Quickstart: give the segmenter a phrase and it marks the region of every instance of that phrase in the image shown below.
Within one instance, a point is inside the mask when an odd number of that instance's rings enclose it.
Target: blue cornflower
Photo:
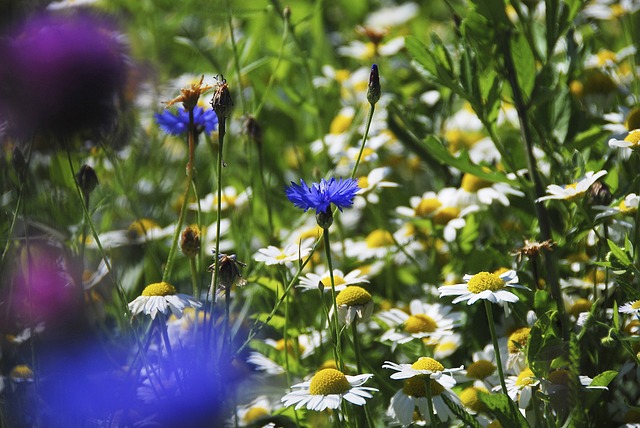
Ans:
[[[343,208],[350,208],[353,204],[353,200],[359,188],[357,179],[338,179],[332,178],[328,181],[322,178],[320,183],[313,183],[312,187],[308,187],[302,178],[300,181],[301,185],[292,182],[290,187],[286,188],[286,193],[289,200],[296,206],[305,210],[305,213],[309,209],[315,209],[317,214],[328,212],[331,202],[335,205],[342,211]]]
[[[189,118],[188,111],[180,107],[176,114],[168,110],[154,114],[155,120],[162,130],[167,133],[173,135],[180,135],[188,132]],[[217,128],[218,122],[218,118],[213,110],[209,110],[205,111],[202,107],[196,106],[194,109],[194,122],[198,133],[203,131],[209,135]]]

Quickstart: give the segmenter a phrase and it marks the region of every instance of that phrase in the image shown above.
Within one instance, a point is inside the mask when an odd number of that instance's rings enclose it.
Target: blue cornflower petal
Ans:
[[[154,114],[154,118],[156,122],[163,131],[172,135],[180,135],[188,132],[189,115],[187,110],[180,108],[176,113],[166,110],[161,113]],[[217,116],[213,110],[209,110],[205,111],[202,107],[196,106],[194,109],[194,122],[197,129],[203,129],[205,133],[210,134],[217,128],[218,122]]]
[[[317,213],[326,212],[330,207],[331,202],[340,209],[352,207],[355,196],[359,189],[358,180],[354,179],[338,179],[332,178],[328,181],[323,179],[318,183],[313,183],[311,187],[307,186],[303,179],[300,180],[301,185],[292,182],[290,187],[286,189],[286,193],[289,200],[296,206],[305,210],[315,209]]]

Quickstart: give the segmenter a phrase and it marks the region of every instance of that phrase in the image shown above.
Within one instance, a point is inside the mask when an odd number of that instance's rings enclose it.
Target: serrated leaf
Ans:
[[[416,38],[408,35],[405,39],[405,47],[409,53],[411,57],[427,71],[435,77],[437,75],[437,71],[434,59],[427,49],[427,46]]]
[[[493,413],[504,427],[514,427],[529,428],[529,424],[522,414],[517,410],[515,410],[515,404],[510,402],[511,400],[506,394],[490,394],[479,392],[478,396],[481,402],[485,404],[489,410]]]
[[[479,428],[481,427],[477,420],[467,411],[453,401],[445,394],[441,394],[440,396],[452,412],[459,417],[462,422],[468,427]]]
[[[601,373],[593,378],[593,380],[589,386],[608,386],[611,381],[618,375],[618,372],[614,370],[608,370],[602,373]]]

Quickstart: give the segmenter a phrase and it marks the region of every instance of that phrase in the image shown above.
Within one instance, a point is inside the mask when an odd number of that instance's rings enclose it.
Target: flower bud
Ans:
[[[84,164],[76,175],[76,181],[85,197],[89,195],[97,186],[99,184],[97,176],[94,169],[91,166]]]
[[[322,228],[326,230],[332,225],[333,221],[333,214],[331,210],[331,206],[329,206],[324,212],[322,211],[317,211],[316,214],[316,220],[318,225]]]
[[[257,146],[261,146],[263,141],[263,132],[262,127],[255,117],[249,115],[246,118],[244,125],[244,132]]]
[[[213,109],[218,117],[219,121],[221,122],[229,116],[233,106],[233,102],[226,80],[221,74],[220,78],[216,77],[217,82],[215,86],[215,91],[211,103]]]
[[[188,225],[183,231],[181,235],[180,242],[180,246],[181,250],[188,258],[192,258],[196,257],[200,249],[200,232],[197,226],[192,227]]]
[[[379,76],[378,68],[376,64],[372,64],[368,85],[367,96],[367,100],[372,106],[376,104],[380,98],[381,92]]]
[[[609,186],[605,183],[600,181],[596,181],[589,189],[587,192],[587,202],[589,206],[598,205],[609,205],[613,198]]]

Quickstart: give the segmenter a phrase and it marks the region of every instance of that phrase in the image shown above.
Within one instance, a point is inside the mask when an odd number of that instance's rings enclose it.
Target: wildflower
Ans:
[[[179,102],[182,102],[185,111],[195,110],[200,96],[207,91],[213,87],[209,85],[203,85],[204,79],[204,75],[202,75],[200,80],[196,83],[191,83],[189,87],[180,89],[181,95],[167,102],[165,106],[169,107]]]
[[[399,184],[394,182],[384,180],[390,171],[390,168],[382,168],[375,168],[366,176],[361,176],[358,181],[358,185],[360,188],[357,193],[357,195],[363,198],[367,201],[373,204],[377,204],[379,201],[378,191],[383,188],[399,187]],[[356,204],[357,207],[360,204]]]
[[[288,262],[296,262],[309,254],[311,250],[308,246],[308,241],[306,241],[301,244],[303,245],[293,244],[288,245],[283,249],[274,246],[270,246],[258,250],[258,254],[255,255],[254,260],[259,262],[263,262],[267,265],[284,264]]]
[[[356,257],[358,260],[363,261],[371,258],[382,259],[390,252],[395,252],[397,247],[395,243],[393,235],[389,231],[381,229],[375,229],[367,235],[364,241],[354,241],[351,239],[346,239],[344,243],[344,250],[348,257]]]
[[[187,257],[192,258],[196,257],[200,250],[200,229],[196,226],[192,227],[188,225],[183,231],[181,235],[179,244],[181,250]]]
[[[277,407],[272,404],[267,395],[260,395],[246,405],[239,405],[236,409],[236,419],[239,427],[250,426],[259,426],[269,428],[276,427],[274,423],[263,424],[263,419],[268,418]]]
[[[640,196],[639,196],[634,193],[629,193],[631,194],[626,195],[624,199],[619,202],[618,205],[610,208],[605,208],[603,212],[595,216],[596,221],[597,219],[613,216],[620,214],[625,215],[634,215],[637,211],[640,200]]]
[[[516,370],[519,371],[524,369],[527,365],[527,359],[525,351],[530,337],[531,327],[523,327],[517,329],[510,334],[506,342],[506,347],[508,356],[506,365],[508,369]]]
[[[387,368],[398,371],[391,375],[391,379],[405,379],[403,388],[396,392],[392,399],[387,413],[405,425],[410,424],[413,420],[414,410],[417,406],[423,418],[429,415],[429,407],[426,394],[426,381],[430,382],[431,397],[435,412],[441,420],[446,421],[455,417],[442,398],[443,393],[452,401],[459,403],[459,399],[451,389],[457,383],[450,373],[462,370],[462,368],[454,369],[445,369],[443,365],[433,358],[421,357],[413,364],[399,364],[387,361],[383,364],[382,368]]]
[[[84,164],[76,175],[76,181],[83,195],[86,199],[90,194],[98,185],[98,179],[95,170],[91,166]]]
[[[628,314],[638,316],[640,315],[640,300],[636,300],[634,301],[630,301],[619,307],[619,312]]]
[[[511,269],[499,275],[495,273],[483,272],[473,275],[468,274],[463,277],[465,284],[448,285],[439,287],[438,290],[440,297],[447,296],[458,296],[453,301],[454,304],[465,300],[470,305],[481,299],[485,299],[493,303],[517,302],[520,298],[506,289],[508,287],[529,290],[527,287],[517,284],[518,278],[516,272]]]
[[[127,72],[125,48],[115,27],[107,22],[87,14],[68,14],[60,15],[42,14],[33,17],[9,31],[0,43],[3,65],[0,71],[0,79],[3,83],[0,93],[0,116],[4,116],[12,126],[11,130],[19,134],[47,130],[64,135],[87,129],[95,129],[110,125],[116,110],[116,98],[124,89]]]
[[[620,140],[616,138],[611,138],[608,142],[609,147],[615,147],[633,150],[637,150],[640,146],[640,129],[633,129],[625,136],[623,140]]]
[[[380,98],[380,90],[381,92],[379,74],[377,64],[372,64],[367,93],[367,99],[372,106],[375,105]]]
[[[509,206],[510,202],[507,195],[520,196],[521,198],[525,194],[505,183],[495,183],[465,172],[462,178],[461,185],[459,193],[461,198],[465,199],[467,205],[476,204],[480,203],[486,205],[491,205],[496,200],[505,206]]]
[[[516,259],[519,264],[523,256],[530,258],[537,258],[541,254],[543,250],[550,252],[553,251],[554,243],[551,239],[540,242],[534,241],[530,241],[526,239],[524,241],[524,246],[515,250],[513,254],[516,255]]]
[[[141,295],[128,304],[129,308],[133,315],[142,313],[150,315],[153,320],[158,313],[166,314],[172,312],[176,317],[180,318],[187,307],[192,307],[197,308],[201,307],[201,303],[189,296],[184,294],[179,294],[173,286],[165,282],[149,284],[143,291]]]
[[[365,404],[367,399],[372,397],[371,392],[379,391],[374,388],[361,386],[374,375],[370,374],[364,374],[353,376],[344,375],[341,371],[331,368],[327,368],[319,371],[309,380],[292,386],[293,391],[285,395],[282,399],[285,407],[295,405],[295,409],[297,410],[303,407],[316,411],[322,411],[326,409],[338,409],[343,399],[354,404],[361,406]]]
[[[578,181],[564,186],[552,185],[547,186],[547,191],[548,195],[536,199],[536,202],[553,199],[574,200],[584,195],[587,191],[598,179],[607,174],[607,171],[602,170],[597,172],[590,171],[586,173],[584,177]]]
[[[488,393],[488,390],[483,387],[470,386],[459,392],[459,396],[462,403],[472,414],[475,414],[486,410],[486,406],[484,404],[479,398],[479,392]]]
[[[410,302],[410,314],[394,308],[376,315],[390,327],[381,337],[381,341],[392,341],[394,349],[397,344],[403,344],[415,339],[427,339],[426,344],[436,344],[443,338],[453,333],[453,328],[461,323],[461,314],[451,314],[452,307],[438,304],[432,304],[424,303],[417,299]]]
[[[220,208],[221,210],[236,209],[243,207],[247,204],[252,196],[253,192],[251,187],[248,187],[243,191],[239,193],[235,187],[231,186],[227,186],[222,189],[221,195]],[[189,204],[189,209],[194,210],[200,209],[201,212],[213,212],[218,210],[218,199],[217,192],[207,194],[198,204],[198,202]]]
[[[179,107],[176,113],[166,110],[161,113],[154,114],[154,119],[161,129],[168,134],[178,136],[188,132],[189,124],[189,111]],[[209,135],[218,128],[218,116],[211,110],[205,111],[201,106],[195,106],[193,110],[194,123],[196,134],[203,132]]]
[[[338,317],[342,323],[348,326],[355,321],[365,321],[370,318],[374,308],[374,304],[370,293],[365,290],[360,286],[348,286],[337,294],[336,301]]]
[[[518,403],[518,407],[522,410],[526,409],[533,394],[533,389],[541,382],[534,375],[530,368],[526,367],[516,376],[510,376],[505,379],[505,383],[507,387],[507,392],[510,398]],[[498,386],[493,389],[496,391],[500,390],[500,386]]]
[[[359,190],[358,180],[354,179],[338,179],[332,178],[328,181],[321,179],[320,183],[313,183],[312,187],[308,187],[302,178],[300,186],[292,182],[290,187],[285,190],[288,198],[296,207],[304,209],[305,212],[310,209],[315,209],[317,213],[325,213],[329,210],[332,203],[342,211],[343,208],[350,208],[353,204],[353,199]]]
[[[224,121],[229,115],[233,106],[233,101],[226,80],[223,76],[216,76],[216,80],[215,91],[211,103],[213,111],[215,112],[218,118]]]
[[[337,292],[341,291],[350,285],[365,283],[369,282],[366,275],[361,275],[361,271],[357,269],[352,271],[345,275],[341,270],[335,269],[333,271],[334,287]],[[330,290],[330,276],[331,272],[328,270],[321,275],[313,273],[309,273],[300,279],[300,283],[296,287],[302,289],[302,291],[307,291],[316,290],[320,287],[326,290]]]

